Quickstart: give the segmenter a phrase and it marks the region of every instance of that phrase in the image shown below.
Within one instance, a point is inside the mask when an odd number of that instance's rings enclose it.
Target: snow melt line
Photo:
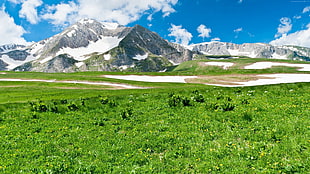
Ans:
[[[310,82],[310,74],[269,74],[265,75],[256,75],[259,77],[267,77],[270,79],[264,79],[266,78],[251,81],[243,82],[234,82],[232,83],[236,83],[239,85],[230,85],[212,84],[207,84],[205,85],[210,85],[226,87],[239,87],[252,86],[269,85],[276,84],[291,83]]]
[[[271,68],[273,66],[282,66],[293,67],[302,68],[298,70],[301,71],[310,71],[310,64],[292,64],[288,63],[274,62],[257,62],[255,63],[254,63],[250,65],[244,67],[244,69],[264,69]]]
[[[156,76],[138,75],[104,75],[104,77],[109,78],[125,80],[137,81],[150,82],[160,82],[177,83],[186,83],[186,81],[185,80],[189,78],[197,78],[197,76]]]
[[[234,65],[234,63],[226,62],[207,62],[204,64],[214,66],[219,66],[224,68],[222,69],[226,69],[225,70]]]
[[[145,89],[145,87],[131,86],[132,85],[119,84],[104,82],[95,82],[77,81],[63,81],[49,80],[31,79],[0,79],[0,81],[20,82],[39,82],[56,83],[63,83],[76,84],[80,84],[97,85],[101,85],[108,86],[119,87],[129,89]]]

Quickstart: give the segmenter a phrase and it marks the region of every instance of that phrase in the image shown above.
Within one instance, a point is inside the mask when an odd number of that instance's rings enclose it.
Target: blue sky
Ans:
[[[253,43],[257,42],[270,43],[277,45],[297,45],[310,47],[310,0],[197,0],[91,0],[0,0],[0,45],[13,42],[17,43],[36,42],[42,40],[60,32],[65,28],[82,18],[90,18],[102,21],[116,22],[128,26],[139,24],[157,33],[169,41],[180,43],[185,45],[203,42],[217,41],[239,43]]]

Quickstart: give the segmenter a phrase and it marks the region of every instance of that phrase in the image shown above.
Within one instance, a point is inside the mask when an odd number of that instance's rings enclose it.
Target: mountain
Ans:
[[[12,44],[8,45],[4,45],[0,46],[0,71],[3,70],[11,70],[16,67],[22,65],[26,62],[29,62],[36,59],[29,53],[29,50],[25,47],[27,46]]]
[[[305,60],[309,61],[310,53],[310,48],[301,47],[293,46],[274,46],[269,44],[259,43],[249,43],[239,44],[220,42],[209,42],[207,43],[203,43],[191,45],[188,48],[193,51],[199,52],[205,55],[220,55],[241,56],[245,56],[253,58],[265,58],[282,59]]]
[[[201,43],[192,45],[185,47],[181,45],[169,42],[161,37],[156,33],[149,30],[139,25],[132,27],[127,27],[112,23],[104,23],[89,19],[83,19],[72,25],[56,35],[28,46],[14,45],[15,44],[0,46],[0,70],[30,71],[51,72],[99,71],[163,71],[169,67],[186,61],[201,58],[205,58],[209,55],[236,56],[242,56],[266,58],[274,58],[304,60],[310,60],[310,48],[291,46],[286,46],[278,47],[266,44],[258,43],[237,44],[220,42]]]
[[[81,71],[117,71],[121,70],[144,71],[159,71],[163,70],[168,66],[192,59],[193,53],[189,50],[170,43],[162,38],[157,34],[141,26],[137,25],[133,27],[126,27],[111,23],[103,23],[90,19],[82,19],[62,32],[50,38],[44,40],[18,51],[26,53],[29,59],[24,59],[24,64],[19,64],[15,62],[8,63],[6,59],[0,66],[8,69],[12,69],[20,71],[64,72]],[[60,62],[69,59],[73,59],[75,63],[63,70],[59,67],[54,67],[50,65],[58,66],[66,64],[69,62]],[[52,64],[56,57],[58,64]],[[31,58],[31,62],[27,61]]]

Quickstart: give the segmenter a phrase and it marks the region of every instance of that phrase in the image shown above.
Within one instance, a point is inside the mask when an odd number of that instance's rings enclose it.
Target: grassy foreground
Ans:
[[[310,173],[310,87],[309,83],[298,83],[267,86],[236,88],[226,88],[207,86],[196,86],[177,88],[165,88],[111,91],[94,89],[72,90],[73,96],[67,91],[60,95],[63,89],[52,89],[50,96],[54,93],[60,96],[52,98],[41,95],[29,98],[31,102],[22,97],[15,101],[25,100],[24,103],[4,102],[0,107],[0,173]],[[27,95],[27,91],[19,92],[9,87],[5,95]]]

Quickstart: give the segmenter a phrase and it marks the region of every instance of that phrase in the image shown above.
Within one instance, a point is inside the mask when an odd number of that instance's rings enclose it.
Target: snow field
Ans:
[[[219,66],[224,68],[222,69],[227,69],[232,66],[234,65],[234,63],[226,62],[207,62],[204,64],[214,66]]]
[[[273,66],[280,66],[295,67],[302,68],[298,70],[301,71],[310,71],[310,64],[291,64],[287,63],[271,62],[257,62],[255,63],[244,67],[244,69],[264,69],[271,68]]]
[[[145,89],[142,87],[133,86],[124,84],[119,84],[104,82],[95,82],[77,81],[63,81],[49,80],[31,79],[0,79],[0,81],[4,81],[19,82],[39,82],[56,83],[62,83],[79,84],[97,85],[101,85],[117,87],[129,89]]]
[[[137,81],[150,82],[169,82],[182,83],[186,83],[186,81],[185,80],[189,78],[197,78],[197,76],[154,76],[136,75],[106,75],[103,77],[110,78],[125,80]]]

